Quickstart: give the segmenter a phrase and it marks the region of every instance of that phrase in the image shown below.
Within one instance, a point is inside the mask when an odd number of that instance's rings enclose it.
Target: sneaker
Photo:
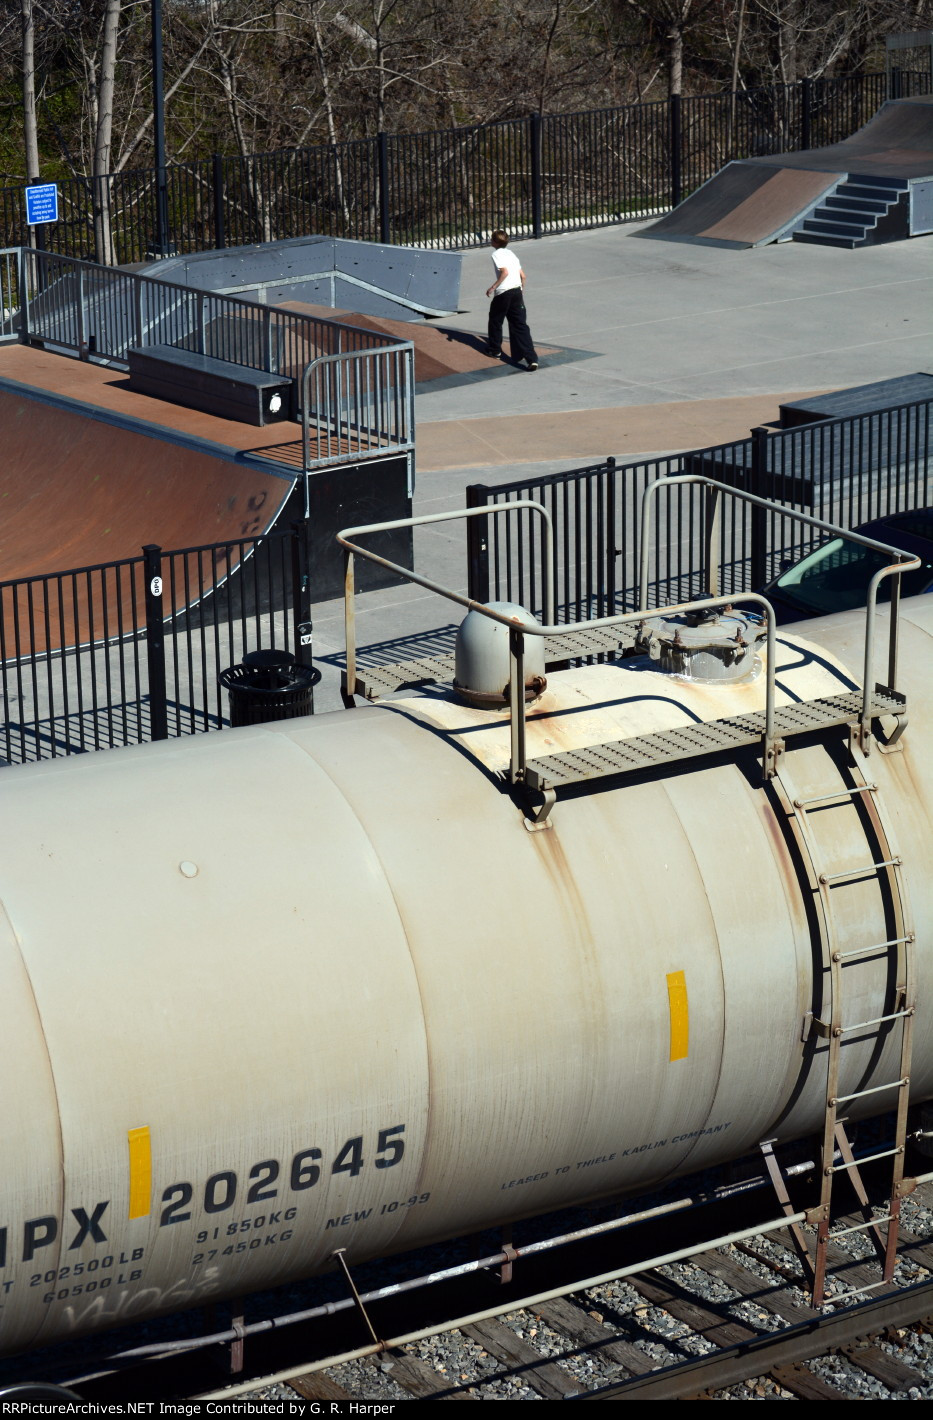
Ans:
[[[500,359],[502,352],[493,350],[486,348],[488,349],[484,349],[483,354],[492,359]]]
[[[527,368],[528,372],[533,372],[538,370],[538,361],[527,361]]]

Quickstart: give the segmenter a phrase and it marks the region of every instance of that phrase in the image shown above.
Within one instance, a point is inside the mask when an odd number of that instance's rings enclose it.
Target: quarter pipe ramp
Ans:
[[[933,227],[933,95],[887,102],[870,121],[844,142],[816,149],[758,157],[732,162],[639,237],[719,245],[735,248],[752,247],[788,237],[841,183],[866,179],[882,186],[892,184],[907,196],[910,209],[902,235],[914,235]]]

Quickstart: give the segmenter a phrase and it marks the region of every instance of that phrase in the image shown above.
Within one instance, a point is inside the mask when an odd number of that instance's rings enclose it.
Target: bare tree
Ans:
[[[33,0],[21,0],[22,52],[22,79],[24,146],[27,183],[39,181],[40,165],[36,108],[35,55],[35,20]]]
[[[96,260],[109,265],[114,259],[111,224],[111,149],[113,125],[113,103],[115,86],[120,15],[122,0],[107,0],[103,21],[99,71],[92,180],[94,196],[93,203]]]

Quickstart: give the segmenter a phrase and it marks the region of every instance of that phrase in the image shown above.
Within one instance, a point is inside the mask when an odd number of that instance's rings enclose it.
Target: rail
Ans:
[[[18,323],[20,292],[20,247],[0,248],[0,344],[18,342]]]
[[[292,379],[299,394],[295,413],[302,425],[302,455],[304,476],[320,467],[372,458],[389,452],[410,453],[414,446],[414,364],[412,343],[324,317],[312,316],[28,248],[14,248],[0,254],[0,290],[17,292],[18,316],[0,324],[1,335],[125,368],[129,349],[165,344],[230,363]]]
[[[302,465],[306,473],[315,468],[383,456],[388,451],[407,453],[414,449],[414,347],[411,341],[393,343],[376,350],[341,352],[318,356],[306,365],[301,374],[299,407],[302,429]],[[309,516],[309,495],[306,481],[305,516]]]
[[[20,249],[21,339],[28,342],[39,340],[87,359],[94,358],[126,366],[129,347],[165,343],[268,373],[298,375],[312,355],[382,349],[396,344],[395,338],[329,319],[264,305],[241,297],[210,292],[144,275],[25,247]]]
[[[540,513],[551,535],[549,515],[543,505],[525,499],[496,507],[484,507],[346,528],[336,535],[338,544],[344,549],[346,661],[344,693],[349,702],[357,690],[354,599],[355,595],[354,559],[357,554],[402,577],[505,626],[509,633],[510,676],[508,685],[510,734],[509,783],[542,797],[542,802],[529,811],[535,824],[543,824],[555,801],[556,785],[651,763],[659,763],[761,739],[763,778],[773,778],[784,743],[775,730],[776,633],[775,611],[760,593],[715,595],[653,610],[668,616],[746,603],[761,607],[766,621],[765,719],[762,727],[754,714],[708,725],[711,732],[721,723],[724,733],[720,744],[714,736],[702,736],[688,749],[659,742],[667,737],[659,734],[632,741],[641,752],[648,740],[658,741],[646,758],[613,759],[609,767],[568,773],[557,755],[529,764],[526,751],[526,712],[524,698],[524,636],[528,635],[566,640],[581,633],[604,631],[640,622],[652,614],[644,604],[637,611],[559,624],[553,623],[552,544],[549,539],[546,554],[548,573],[545,625],[518,625],[508,615],[382,557],[350,540],[368,533],[529,508]],[[903,729],[904,702],[893,686],[871,688],[871,675],[874,653],[874,618],[878,586],[885,577],[897,576],[891,603],[889,676],[895,675],[900,574],[920,565],[919,559],[888,545],[796,512],[790,514],[835,536],[850,538],[896,559],[872,576],[866,606],[865,683],[856,703],[859,709],[859,741],[864,753],[869,750],[871,721],[882,714],[895,714],[899,720],[895,740]],[[807,703],[782,714],[781,732],[790,734],[844,723],[851,717],[853,696],[836,696]],[[772,508],[767,501],[695,474],[683,478],[704,484],[718,495],[726,492]],[[650,498],[658,483],[645,490],[643,513],[642,577],[646,577]],[[718,574],[714,563],[708,564],[711,584]]]
[[[887,689],[896,690],[897,650],[901,573],[921,567],[921,560],[887,544],[782,505],[777,507],[772,501],[701,475],[685,474],[658,480],[645,489],[642,502],[639,605],[647,607],[649,580],[649,539],[652,499],[659,488],[685,484],[700,484],[711,493],[711,506],[708,512],[707,570],[709,591],[714,595],[719,581],[718,530],[721,495],[725,494],[815,528],[821,531],[891,555],[896,559],[892,564],[877,571],[871,579],[866,602],[866,625],[860,732],[860,747],[867,752],[873,679],[875,621],[878,587],[887,577],[896,577],[892,590],[890,607]]]
[[[546,565],[545,584],[545,616],[550,620],[554,614],[553,559],[553,524],[550,514],[543,506],[530,500],[520,500],[498,509],[470,509],[416,516],[411,518],[345,529],[336,535],[337,542],[345,550],[345,632],[346,654],[345,689],[351,696],[357,679],[355,621],[355,604],[354,555],[357,551],[365,558],[398,573],[406,580],[414,582],[470,609],[476,609],[513,629],[514,623],[488,607],[426,578],[411,569],[404,569],[368,550],[356,547],[348,541],[350,535],[357,535],[376,530],[391,530],[475,517],[486,514],[526,509],[540,514],[545,528]]]
[[[0,767],[220,729],[227,720],[227,701],[218,679],[222,670],[239,662],[245,652],[261,647],[292,652],[299,664],[311,664],[311,629],[306,540],[298,524],[286,529],[202,546],[168,550],[148,543],[137,557],[44,575],[0,582]]]
[[[549,113],[416,133],[378,133],[368,138],[239,156],[215,154],[197,161],[58,180],[62,218],[42,235],[59,252],[115,264],[142,261],[155,241],[188,252],[305,237],[310,231],[347,239],[443,248],[482,247],[495,227],[505,225],[516,235],[544,235],[648,217],[669,209],[731,160],[836,144],[857,130],[886,100],[930,91],[930,74],[893,69],[891,73],[804,77],[796,82],[565,113]],[[0,187],[0,241],[10,244],[27,239],[24,187]],[[155,194],[163,186],[166,210],[160,215]]]

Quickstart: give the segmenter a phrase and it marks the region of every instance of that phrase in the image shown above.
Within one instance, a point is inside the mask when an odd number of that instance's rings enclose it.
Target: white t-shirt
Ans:
[[[495,293],[500,294],[513,289],[521,287],[521,267],[519,259],[509,248],[499,248],[493,250],[491,254],[497,278],[502,267],[506,269],[507,274]]]

